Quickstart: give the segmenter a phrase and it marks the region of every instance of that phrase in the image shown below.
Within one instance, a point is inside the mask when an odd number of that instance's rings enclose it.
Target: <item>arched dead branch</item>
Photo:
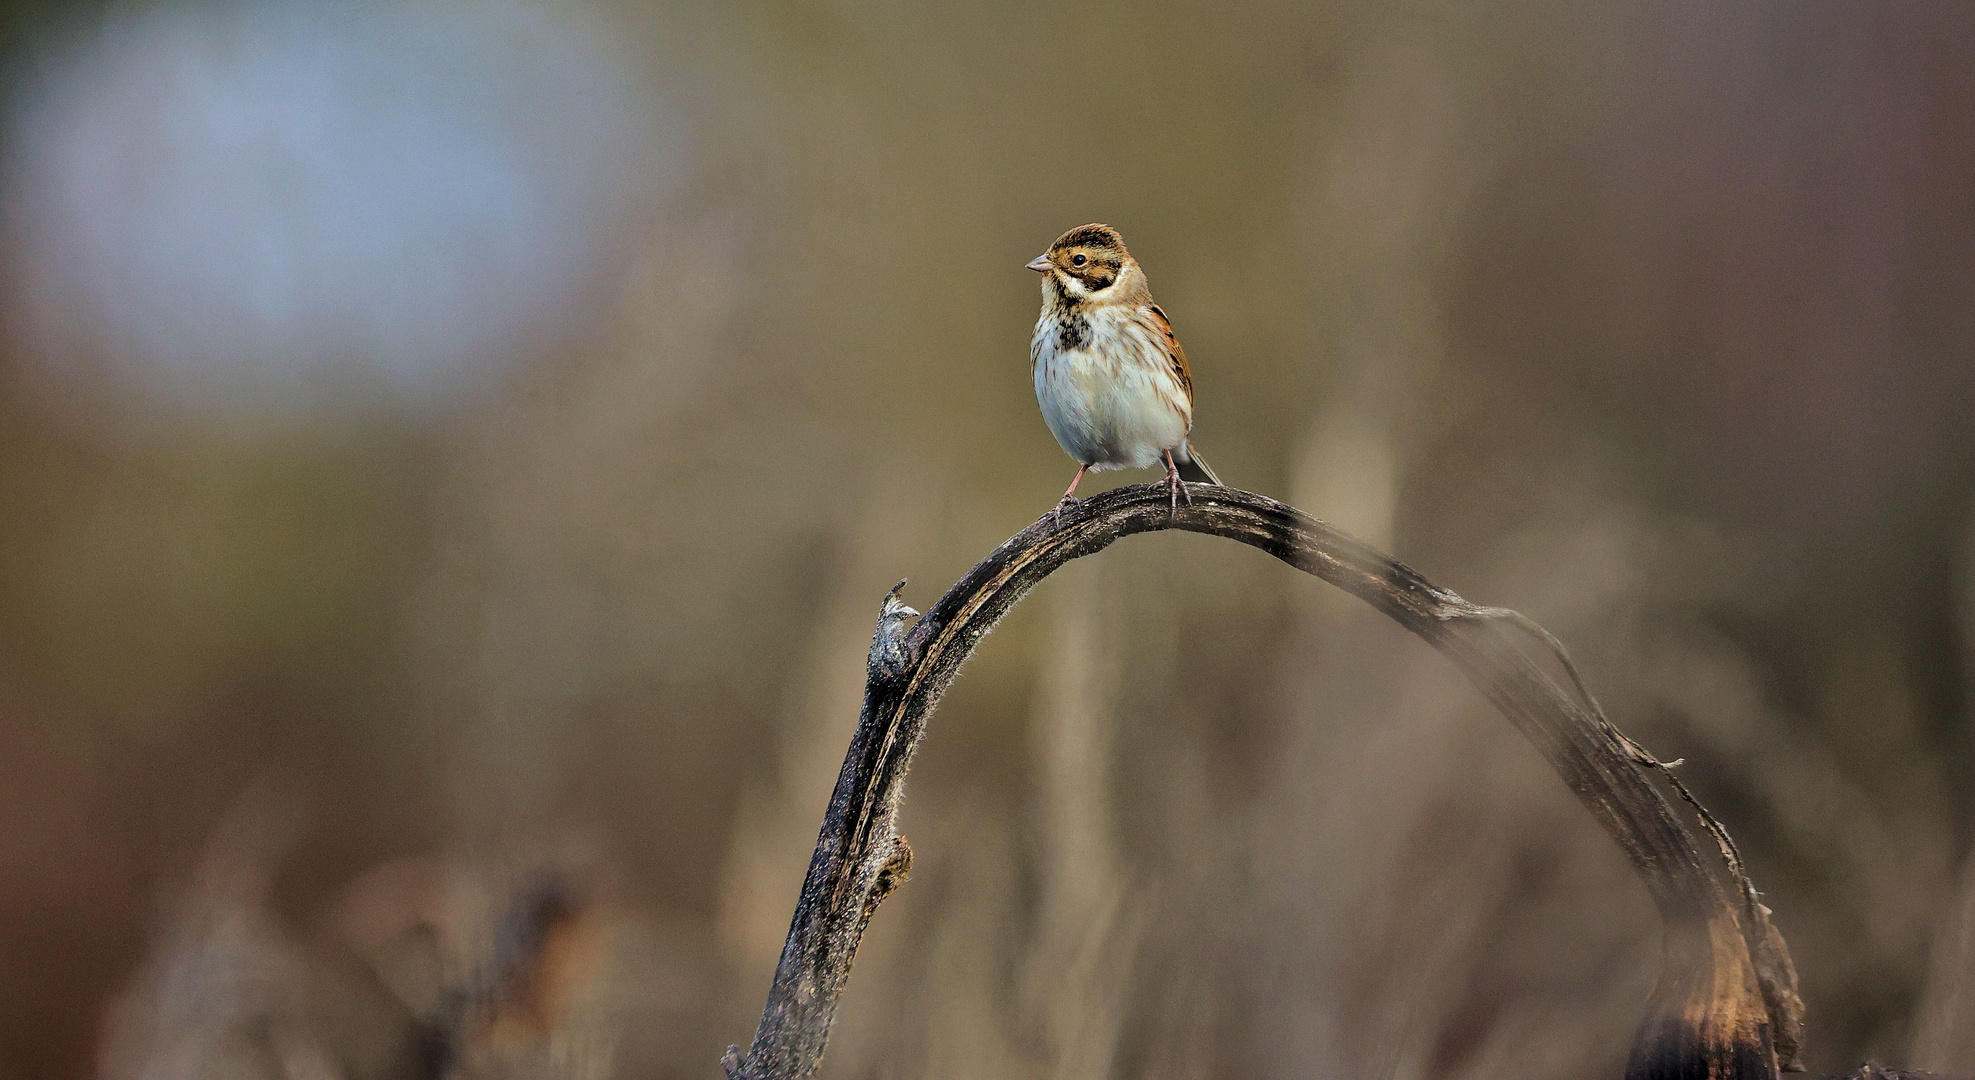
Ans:
[[[1802,1008],[1787,947],[1769,920],[1727,834],[1666,767],[1609,724],[1556,640],[1529,619],[1506,609],[1477,607],[1376,550],[1301,511],[1251,492],[1195,485],[1192,504],[1172,510],[1164,486],[1144,485],[1103,492],[1055,519],[1048,515],[1002,544],[917,620],[894,591],[884,600],[871,646],[862,712],[826,813],[757,1033],[747,1053],[730,1047],[724,1065],[731,1080],[802,1080],[819,1064],[858,945],[875,908],[908,874],[912,854],[896,827],[903,778],[932,711],[981,637],[1035,584],[1072,559],[1096,553],[1123,536],[1172,528],[1221,536],[1254,546],[1365,601],[1442,652],[1522,732],[1628,856],[1664,918],[1662,970],[1632,1050],[1627,1076],[1636,1080],[1747,1080],[1795,1067]],[[1695,808],[1723,855],[1724,866],[1704,861],[1692,835],[1649,779],[1664,774]],[[1568,688],[1524,649],[1532,643],[1551,654]]]

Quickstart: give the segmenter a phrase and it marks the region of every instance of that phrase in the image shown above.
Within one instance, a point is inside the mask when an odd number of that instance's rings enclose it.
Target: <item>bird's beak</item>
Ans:
[[[1047,272],[1052,268],[1052,264],[1046,254],[1038,257],[1026,264],[1026,268],[1039,272]]]

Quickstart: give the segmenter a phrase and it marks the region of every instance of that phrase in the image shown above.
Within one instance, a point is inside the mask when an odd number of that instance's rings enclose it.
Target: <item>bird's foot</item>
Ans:
[[[1171,497],[1171,508],[1175,513],[1183,501],[1187,505],[1192,506],[1193,498],[1186,484],[1176,471],[1168,475],[1167,480]]]
[[[1178,470],[1172,451],[1168,450],[1163,454],[1166,466],[1166,477],[1171,493],[1171,514],[1176,514],[1182,499],[1188,506],[1192,505],[1193,500]]]
[[[1079,507],[1082,501],[1074,496],[1066,494],[1052,510],[1050,514],[1053,525],[1060,527],[1062,514],[1066,510],[1073,510]]]

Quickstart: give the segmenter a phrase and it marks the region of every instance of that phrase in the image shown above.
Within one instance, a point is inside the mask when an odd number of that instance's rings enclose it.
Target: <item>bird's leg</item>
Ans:
[[[1172,509],[1176,511],[1183,497],[1188,506],[1192,504],[1191,495],[1181,478],[1174,459],[1172,449],[1167,449],[1164,454],[1167,471],[1167,480],[1171,489]]]
[[[1072,481],[1058,505],[1074,506],[1079,502],[1073,495],[1079,485],[1082,478],[1089,469],[1088,464],[1080,464],[1079,468]]]
[[[1065,493],[1052,512],[1052,516],[1056,523],[1060,524],[1060,516],[1064,509],[1076,507],[1079,503],[1074,494],[1083,476],[1088,471],[1089,465],[1080,463],[1080,467]]]

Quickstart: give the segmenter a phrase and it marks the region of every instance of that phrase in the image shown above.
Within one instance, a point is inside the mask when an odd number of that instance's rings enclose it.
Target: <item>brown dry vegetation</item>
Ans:
[[[49,394],[11,344],[0,377],[0,1077],[272,1078],[716,1076],[721,1049],[751,1032],[861,691],[873,609],[900,576],[922,604],[1048,505],[1072,470],[1036,416],[1024,358],[1036,284],[1020,264],[1069,224],[1108,219],[1128,237],[1195,360],[1201,447],[1230,483],[1279,496],[1373,541],[1477,602],[1519,607],[1567,641],[1615,720],[1682,773],[1736,833],[1802,971],[1812,1071],[1844,1072],[1864,1056],[1941,1072],[1975,1072],[1975,910],[1967,653],[1975,627],[1969,417],[1975,414],[1975,11],[1955,4],[1456,4],[603,6],[593,13],[693,126],[688,176],[643,208],[591,310],[494,389],[440,410],[329,411],[300,423],[120,422],[111,407]],[[1235,545],[1160,534],[1058,573],[985,644],[933,724],[903,812],[918,862],[866,938],[824,1077],[1616,1077],[1658,954],[1653,909],[1623,860],[1536,757],[1436,655],[1351,601]],[[87,18],[18,4],[6,24],[17,66],[32,67],[44,27]]]

